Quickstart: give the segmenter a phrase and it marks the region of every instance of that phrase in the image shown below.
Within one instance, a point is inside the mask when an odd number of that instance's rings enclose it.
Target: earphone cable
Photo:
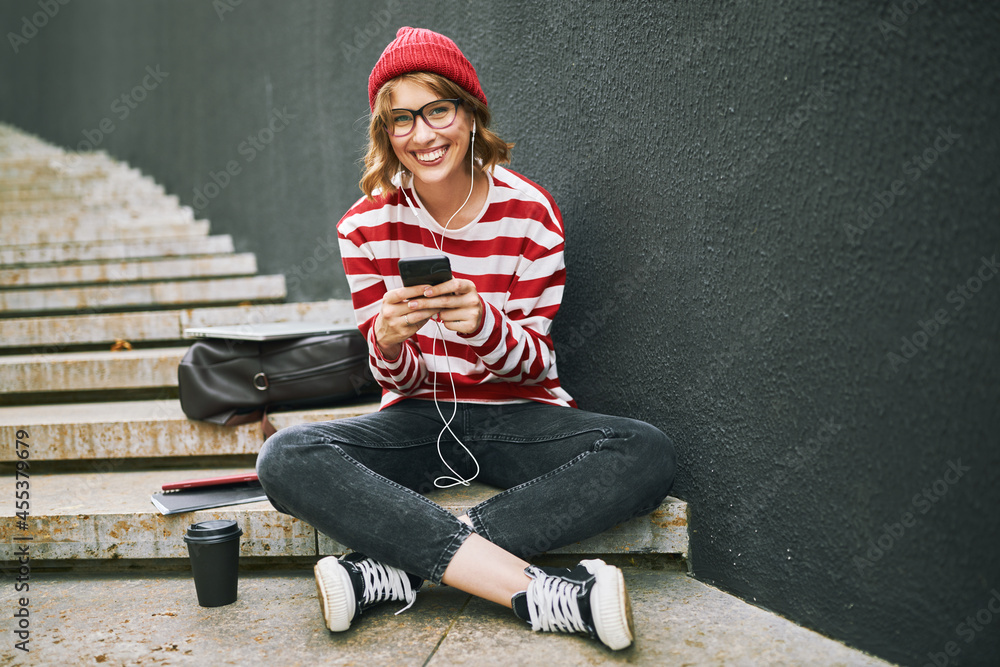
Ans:
[[[436,442],[437,452],[442,463],[454,476],[441,475],[434,480],[435,487],[445,489],[460,485],[467,486],[478,476],[480,469],[478,461],[466,445],[450,427],[457,414],[457,393],[444,334],[439,316],[435,323],[442,341],[448,374],[452,390],[453,411],[450,418],[445,419],[437,397],[437,369],[432,369],[432,396],[437,411],[443,423],[443,427],[439,433]],[[441,452],[441,441],[445,432],[449,432],[472,460],[475,465],[476,472],[468,479],[463,478],[447,461]],[[474,120],[470,150],[470,190],[463,204],[453,213],[444,226],[447,231],[452,220],[468,203],[474,190],[474,147],[476,128]],[[420,217],[419,208],[408,201],[401,178],[400,192],[413,209],[416,216]],[[443,253],[444,237],[442,233],[440,244],[432,231],[431,236],[438,250]],[[431,359],[436,357],[436,336],[432,340],[432,348]],[[411,187],[416,187],[411,178]]]

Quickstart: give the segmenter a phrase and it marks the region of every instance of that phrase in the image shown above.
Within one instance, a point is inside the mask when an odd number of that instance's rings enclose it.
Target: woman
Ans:
[[[378,413],[332,422],[300,425],[279,431],[266,442],[256,463],[260,479],[273,504],[355,550],[343,558],[324,557],[315,567],[321,605],[329,630],[342,631],[369,606],[388,600],[412,602],[423,580],[441,582],[508,607],[535,630],[585,633],[618,650],[634,641],[631,612],[621,570],[598,560],[586,560],[573,569],[535,567],[524,558],[593,536],[625,520],[653,511],[665,498],[673,481],[675,454],[668,437],[644,422],[581,412],[559,382],[550,330],[565,284],[562,219],[548,192],[505,167],[511,147],[489,130],[490,113],[475,70],[451,39],[424,29],[402,28],[375,65],[369,80],[370,134],[361,198],[338,223],[341,251],[359,327],[369,343],[371,369],[384,391]],[[474,478],[505,490],[456,517],[421,494],[434,488],[467,483]],[[453,278],[440,284],[403,287],[397,265],[400,258],[448,255]]]

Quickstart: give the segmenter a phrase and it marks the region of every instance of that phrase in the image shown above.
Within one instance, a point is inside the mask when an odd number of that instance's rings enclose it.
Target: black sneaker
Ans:
[[[394,567],[388,566],[355,551],[340,558],[329,556],[318,561],[314,568],[319,597],[327,627],[336,632],[347,630],[354,618],[373,605],[388,601],[404,601],[408,603],[398,614],[412,606],[423,580]]]
[[[532,579],[526,591],[515,594],[511,601],[516,615],[530,624],[533,631],[552,631],[572,633],[584,633],[599,640],[614,651],[629,647],[634,640],[634,629],[630,602],[621,570],[598,559],[581,561],[574,569],[530,566],[524,571]]]

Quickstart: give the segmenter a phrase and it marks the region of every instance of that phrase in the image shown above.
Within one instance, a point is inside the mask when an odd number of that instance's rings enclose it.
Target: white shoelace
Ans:
[[[534,579],[529,583],[526,593],[531,626],[534,631],[589,632],[580,613],[577,595],[581,585],[536,570]]]
[[[408,576],[396,568],[386,566],[370,559],[366,559],[355,563],[364,578],[364,598],[361,606],[367,606],[374,603],[392,600],[405,600],[408,604],[403,608],[396,612],[397,615],[410,608],[415,603],[416,593],[412,589]]]

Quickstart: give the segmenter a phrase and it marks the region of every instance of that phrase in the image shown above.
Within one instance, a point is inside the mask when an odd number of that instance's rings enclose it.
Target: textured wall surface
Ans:
[[[336,220],[359,195],[356,184],[365,128],[367,73],[399,25],[418,25],[450,34],[476,65],[502,137],[517,143],[513,167],[548,188],[561,206],[568,233],[568,286],[556,333],[564,385],[589,409],[642,417],[673,435],[682,452],[682,469],[674,492],[692,505],[692,562],[696,576],[833,637],[903,664],[994,664],[1000,652],[1000,572],[997,472],[1000,461],[1000,279],[996,259],[1000,253],[1000,10],[992,3],[877,2],[841,3],[634,2],[630,3],[385,1],[361,2],[70,2],[30,39],[6,44],[0,59],[0,118],[68,147],[88,139],[151,174],[258,258],[262,272],[285,272],[295,299],[348,296],[338,259],[328,254]],[[8,36],[39,8],[31,2],[4,2],[0,15]],[[132,109],[119,99],[143,82],[148,66],[166,72]],[[201,200],[230,162],[236,175]],[[105,117],[115,125],[105,137],[93,133]]]

